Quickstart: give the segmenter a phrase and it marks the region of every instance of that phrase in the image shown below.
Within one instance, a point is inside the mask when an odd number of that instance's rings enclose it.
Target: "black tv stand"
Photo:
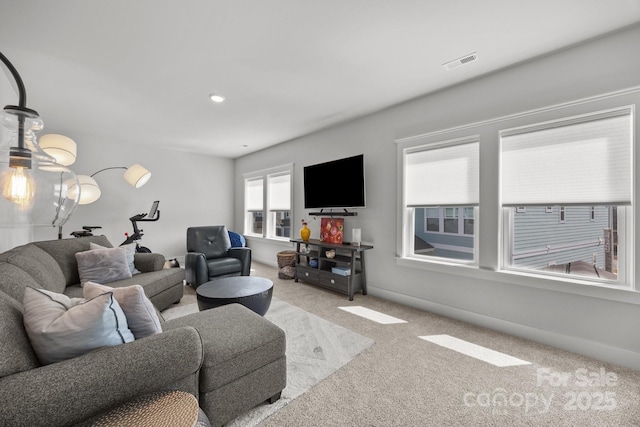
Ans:
[[[304,240],[300,239],[290,239],[296,245],[295,282],[299,280],[348,295],[350,301],[354,301],[354,293],[361,292],[363,296],[367,294],[365,267],[365,251],[373,248],[373,246],[367,245],[356,246],[325,242],[315,239]],[[335,266],[348,270],[342,273],[334,271]],[[311,259],[317,260],[317,264],[312,266]],[[331,250],[336,252],[332,255],[326,255]]]
[[[322,209],[318,212],[309,212],[309,215],[316,216],[328,216],[332,217],[337,216],[341,217],[344,216],[357,216],[357,212],[350,212],[346,210],[348,209],[343,209],[343,211],[334,211],[332,210],[326,211]]]

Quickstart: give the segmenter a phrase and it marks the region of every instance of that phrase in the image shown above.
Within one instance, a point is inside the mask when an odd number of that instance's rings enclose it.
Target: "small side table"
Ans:
[[[272,299],[273,289],[273,282],[266,278],[251,276],[230,276],[204,283],[197,287],[196,291],[198,306],[200,311],[221,306],[227,304],[238,303],[250,309],[256,313],[262,316],[268,311]]]

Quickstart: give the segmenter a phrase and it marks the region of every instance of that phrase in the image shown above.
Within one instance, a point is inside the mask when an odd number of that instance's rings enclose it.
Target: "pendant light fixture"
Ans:
[[[0,186],[2,193],[0,200],[0,227],[15,227],[46,226],[61,227],[74,212],[79,200],[79,195],[70,196],[67,190],[78,183],[76,175],[45,152],[39,147],[35,134],[43,129],[43,123],[36,111],[26,107],[26,93],[23,82],[16,69],[1,52],[0,59],[14,79],[17,86],[19,97],[19,105],[7,105],[0,115],[0,121],[2,125],[3,136],[0,142]]]

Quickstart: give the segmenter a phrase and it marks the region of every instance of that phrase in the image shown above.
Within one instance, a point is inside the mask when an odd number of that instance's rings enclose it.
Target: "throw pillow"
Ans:
[[[65,295],[41,289],[26,287],[23,302],[23,321],[32,346],[38,358],[43,365],[54,363],[82,355],[100,347],[113,346],[133,341],[135,339],[128,327],[126,316],[111,292],[89,300],[78,298],[70,298]]]
[[[140,271],[135,267],[134,263],[134,259],[136,251],[136,243],[132,243],[128,244],[119,246],[125,249],[129,269],[132,275],[140,273]],[[101,249],[108,249],[108,248],[98,244],[90,242],[90,250]]]
[[[124,248],[109,248],[107,249],[98,249],[80,252],[75,254],[78,265],[78,269],[81,285],[89,281],[101,283],[105,283],[133,277],[127,263],[126,252]]]
[[[162,332],[160,321],[153,305],[146,295],[142,286],[138,285],[116,288],[91,282],[87,282],[83,288],[83,294],[86,299],[90,299],[109,292],[112,292],[126,316],[129,327],[136,339],[140,339],[149,336]]]

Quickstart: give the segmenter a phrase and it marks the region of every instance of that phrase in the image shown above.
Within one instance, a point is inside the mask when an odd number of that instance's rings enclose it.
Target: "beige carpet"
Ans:
[[[533,342],[517,338],[369,296],[357,295],[352,303],[343,295],[300,282],[277,279],[277,269],[254,262],[254,275],[267,277],[274,281],[274,297],[373,340],[375,344],[328,377],[260,423],[260,427],[308,426],[640,426],[640,372],[612,365]],[[423,340],[419,336],[446,334],[530,362],[526,365],[501,368]],[[407,323],[383,325],[338,309],[343,306],[363,306],[407,321]]]
[[[356,356],[374,344],[372,340],[321,318],[274,297],[265,317],[285,331],[286,337],[287,373],[287,385],[278,401],[272,404],[263,404],[227,424],[226,427],[248,427],[256,425],[282,408],[352,360]],[[163,317],[167,320],[198,312],[194,290],[190,287],[185,287],[185,295],[179,304],[163,312]]]

